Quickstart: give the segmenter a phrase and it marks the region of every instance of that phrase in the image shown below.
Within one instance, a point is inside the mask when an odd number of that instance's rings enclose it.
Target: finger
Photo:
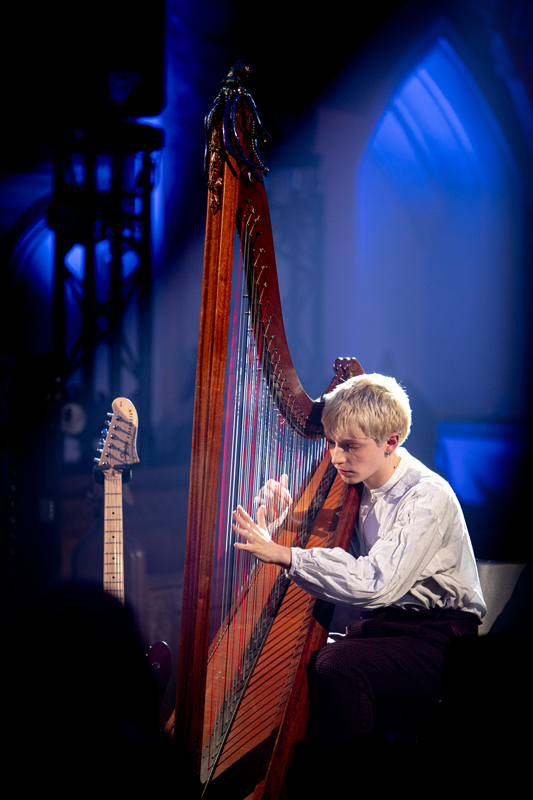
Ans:
[[[249,531],[241,527],[237,524],[233,523],[232,528],[236,534],[245,539],[248,540],[250,533]]]
[[[280,481],[281,486],[285,489],[289,488],[288,487],[288,475],[286,474],[282,474]]]
[[[234,548],[241,551],[250,552],[250,545],[246,542],[243,543],[239,542],[235,542],[233,546],[234,546]]]
[[[263,529],[267,529],[266,518],[266,510],[265,505],[261,505],[257,512],[257,523],[259,527]]]
[[[242,506],[238,505],[236,510],[233,513],[234,518],[238,521],[242,521],[242,524],[247,525],[253,524],[253,520],[250,516],[244,509]]]
[[[249,518],[249,522],[245,519],[239,515],[238,511],[234,511],[232,515],[234,521],[232,527],[236,533],[242,536],[247,537],[252,533],[251,524],[249,524],[253,521]]]

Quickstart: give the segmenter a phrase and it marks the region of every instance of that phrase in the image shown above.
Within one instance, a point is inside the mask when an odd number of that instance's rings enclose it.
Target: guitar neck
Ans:
[[[124,603],[124,574],[123,541],[122,488],[122,474],[114,469],[104,472],[105,499],[104,506],[104,550],[103,573],[103,589]]]

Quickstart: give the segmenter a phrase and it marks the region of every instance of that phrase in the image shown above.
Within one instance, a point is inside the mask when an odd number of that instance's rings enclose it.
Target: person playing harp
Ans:
[[[240,505],[234,513],[233,528],[240,538],[234,547],[251,553],[261,561],[285,567],[290,580],[316,598],[352,607],[356,619],[347,626],[345,635],[335,635],[313,655],[307,672],[312,712],[308,738],[320,737],[332,742],[347,742],[391,724],[390,711],[404,713],[440,699],[445,646],[455,637],[476,635],[479,622],[486,610],[469,535],[458,500],[447,482],[409,454],[403,445],[411,426],[411,411],[407,394],[393,378],[367,373],[350,379],[326,395],[322,419],[333,466],[346,484],[363,484],[359,515],[348,552],[342,549],[285,547],[272,539],[273,509],[284,517],[291,511],[285,476],[279,484],[270,481],[260,496],[256,522]]]
[[[393,514],[400,516],[405,482],[446,484],[397,448],[408,432],[395,419],[375,430],[370,411],[365,418],[358,414],[360,403],[344,402],[344,391],[328,395],[324,418],[332,452],[324,453],[322,401],[313,401],[302,386],[292,360],[284,328],[270,216],[264,181],[267,170],[261,148],[268,138],[246,86],[252,67],[236,62],[206,118],[206,163],[209,187],[196,386],[176,708],[166,730],[183,749],[204,797],[264,800],[285,797],[293,752],[305,737],[309,712],[306,675],[310,658],[316,678],[312,690],[315,707],[323,685],[325,713],[332,707],[327,680],[320,677],[319,658],[338,651],[337,643],[325,649],[331,604],[316,601],[312,594],[365,608],[368,592],[377,589],[371,609],[393,606],[385,615],[394,614],[402,595],[414,595],[401,614],[417,613],[432,634],[432,623],[456,630],[477,624],[475,586],[460,573],[474,562],[458,509],[452,504],[454,524],[442,531],[444,584],[434,586],[425,568],[435,569],[432,527],[419,540],[426,549],[421,559],[403,536],[395,547]],[[455,536],[465,543],[465,556],[455,586],[466,580],[464,611],[445,596],[453,558],[457,559]],[[364,372],[356,358],[338,358],[327,394],[340,384]],[[269,501],[269,491],[287,510],[276,521],[265,508],[259,510],[256,525],[243,509],[251,510],[256,495]],[[399,595],[385,591],[395,583],[381,573],[382,560],[373,565],[374,552],[380,553],[406,584]],[[371,630],[388,630],[398,622],[378,617],[363,620],[359,640],[370,641]],[[356,484],[366,481],[360,534],[353,536],[359,502]],[[384,491],[398,477],[398,485],[370,512],[369,493]],[[327,418],[337,396],[343,409],[353,406],[350,414]],[[239,231],[241,265],[234,270],[234,230]],[[349,549],[351,540],[363,548],[349,557],[339,555],[338,548]],[[402,517],[408,534],[416,514],[408,507]],[[232,521],[244,538],[233,548]],[[390,539],[389,549],[378,542],[379,526]],[[361,443],[361,464],[349,448]],[[436,623],[426,609],[438,608]],[[445,613],[458,615],[458,620],[438,617]],[[324,556],[316,556],[316,547],[325,547]],[[351,729],[342,735],[349,739],[356,734]],[[431,599],[441,593],[442,604]],[[234,519],[230,510],[241,507]],[[333,712],[331,728],[338,726]],[[420,592],[413,589],[420,577]]]

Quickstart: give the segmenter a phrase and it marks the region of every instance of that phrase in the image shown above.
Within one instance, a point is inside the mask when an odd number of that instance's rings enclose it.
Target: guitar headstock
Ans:
[[[95,469],[101,470],[116,469],[123,469],[140,462],[136,450],[136,443],[138,424],[138,417],[135,407],[131,401],[126,398],[120,397],[114,400],[112,404],[112,413],[108,411],[108,419],[102,432],[102,439],[98,450],[100,457],[94,459],[97,464]]]

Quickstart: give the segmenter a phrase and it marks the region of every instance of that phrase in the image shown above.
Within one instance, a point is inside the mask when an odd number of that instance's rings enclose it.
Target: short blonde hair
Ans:
[[[362,432],[364,436],[374,439],[380,445],[384,444],[388,437],[395,432],[400,436],[399,444],[403,443],[409,434],[411,423],[411,410],[407,394],[395,379],[378,374],[365,374],[350,379],[336,387],[333,391],[325,396],[325,406],[322,413],[322,423],[327,433],[337,438],[348,438],[357,430]]]

